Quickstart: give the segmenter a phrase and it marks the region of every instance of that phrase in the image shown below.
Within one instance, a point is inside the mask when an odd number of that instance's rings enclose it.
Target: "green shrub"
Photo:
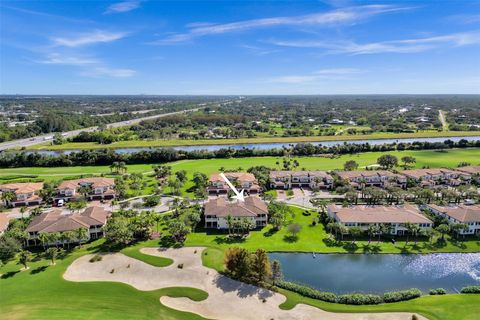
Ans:
[[[446,294],[446,290],[442,288],[436,288],[438,289],[433,289],[429,290],[429,294],[432,295],[444,295]]]
[[[480,285],[474,285],[472,286],[468,286],[461,289],[461,293],[466,294],[480,294]]]
[[[274,284],[280,288],[295,292],[303,296],[332,303],[336,302],[337,298],[334,293],[327,292],[323,292],[313,288],[295,283],[286,281],[278,281]]]
[[[401,291],[387,292],[385,293],[383,298],[384,302],[388,303],[402,301],[414,299],[419,297],[423,294],[422,293],[419,289],[415,288],[411,288],[411,289]]]
[[[382,298],[380,296],[371,294],[364,294],[357,293],[353,294],[347,294],[339,296],[338,297],[337,302],[342,304],[357,305],[370,305],[379,304],[383,302]]]
[[[89,261],[91,263],[97,262],[102,260],[102,256],[98,254],[94,255],[91,259],[90,257]]]

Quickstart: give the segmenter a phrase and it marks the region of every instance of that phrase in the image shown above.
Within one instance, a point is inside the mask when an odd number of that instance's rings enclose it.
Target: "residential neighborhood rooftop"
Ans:
[[[44,183],[41,182],[37,183],[13,183],[0,185],[0,190],[5,191],[12,191],[16,193],[17,194],[25,194],[35,192],[40,190],[43,188],[43,184]]]
[[[352,222],[361,223],[432,223],[432,221],[423,215],[417,207],[413,205],[393,206],[370,206],[360,205],[349,207],[345,207],[333,204],[328,206],[328,210],[334,213],[342,223],[354,223]]]
[[[267,214],[268,212],[267,206],[265,202],[258,197],[254,196],[246,197],[244,202],[239,201],[235,202],[230,202],[225,198],[221,197],[209,200],[204,206],[204,211],[205,215],[210,215],[220,217],[225,217],[229,215],[236,217],[248,217],[257,216],[261,214]]]
[[[61,183],[58,187],[58,189],[75,189],[79,187],[80,185],[85,184],[91,184],[93,188],[99,187],[109,187],[114,185],[114,179],[112,178],[98,177],[92,177],[90,178],[86,178],[71,180],[66,180]]]
[[[434,204],[429,204],[428,207],[439,212],[441,212],[453,218],[458,221],[462,222],[480,222],[480,205],[465,205],[461,204],[453,206],[441,206]]]

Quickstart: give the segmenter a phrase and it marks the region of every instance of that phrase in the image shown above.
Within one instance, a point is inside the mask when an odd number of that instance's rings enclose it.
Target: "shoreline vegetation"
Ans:
[[[26,150],[50,150],[52,151],[88,149],[106,149],[129,148],[156,147],[177,147],[181,146],[216,145],[245,144],[280,143],[295,143],[318,142],[341,141],[346,140],[350,141],[361,140],[378,140],[399,139],[422,138],[444,138],[461,137],[480,136],[480,131],[421,131],[413,133],[387,133],[381,132],[365,135],[361,134],[357,135],[312,136],[290,137],[266,137],[250,138],[228,139],[181,140],[183,139],[165,140],[130,140],[114,142],[110,144],[101,144],[94,142],[69,142],[58,145],[53,145],[50,143],[44,143],[27,147]]]

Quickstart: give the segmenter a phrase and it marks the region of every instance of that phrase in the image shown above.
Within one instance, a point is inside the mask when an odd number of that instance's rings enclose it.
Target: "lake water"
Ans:
[[[426,142],[444,142],[445,140],[458,141],[462,139],[473,141],[480,140],[480,136],[472,136],[470,137],[452,137],[422,138],[390,139],[352,140],[325,141],[313,142],[307,142],[313,145],[321,145],[329,147],[330,146],[340,145],[345,143],[350,144],[361,144],[368,143],[373,145],[399,143]],[[245,148],[249,149],[266,150],[287,147],[297,144],[298,143],[262,143],[260,144],[225,144],[207,145],[185,146],[172,147],[173,149],[183,151],[199,151],[203,150],[210,151],[216,151],[221,149],[230,148],[235,150],[239,150]],[[121,154],[155,150],[164,147],[143,147],[141,148],[120,148],[112,149]],[[64,153],[65,154],[74,152],[78,152],[81,150],[72,150],[54,151],[42,150],[37,152],[41,154],[55,155]],[[27,153],[31,153],[35,151],[24,151]]]
[[[339,294],[358,292],[382,294],[387,291],[401,290],[415,287],[427,293],[430,288],[443,288],[452,293],[457,292],[463,287],[469,285],[480,285],[480,253],[461,253],[427,254],[423,255],[415,254],[402,255],[398,254],[316,254],[315,259],[311,253],[270,253],[270,260],[280,260],[285,280],[305,284],[323,291],[333,292]]]

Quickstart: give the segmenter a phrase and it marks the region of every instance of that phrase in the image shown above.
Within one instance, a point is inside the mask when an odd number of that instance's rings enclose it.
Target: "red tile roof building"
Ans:
[[[445,217],[450,223],[455,224],[461,223],[467,225],[468,229],[457,231],[463,235],[467,235],[480,234],[480,205],[462,205],[440,206],[433,204],[427,204],[426,208],[435,215]]]
[[[87,196],[88,200],[94,200],[111,199],[115,197],[114,182],[114,178],[95,177],[90,178],[86,178],[73,180],[66,180],[61,183],[57,188],[57,195],[55,198],[55,200],[63,199],[68,201],[69,200],[78,198],[82,196],[79,191],[82,186],[87,187],[91,187],[92,191]]]
[[[224,174],[227,179],[240,191],[242,188],[246,194],[255,194],[260,192],[260,187],[254,175],[250,173],[240,172],[225,172]],[[218,174],[213,174],[209,180],[209,184],[207,187],[207,192],[210,194],[227,194],[230,188],[223,178]]]
[[[270,180],[270,187],[278,189],[290,189],[293,187],[306,187],[314,189],[316,188],[321,189],[331,189],[333,185],[333,177],[325,171],[271,171],[269,176]]]
[[[268,218],[268,211],[266,203],[257,196],[249,196],[251,197],[246,197],[244,202],[239,201],[235,202],[229,202],[226,198],[221,197],[210,200],[204,204],[205,228],[228,229],[227,217],[230,216],[235,220],[239,220],[245,218],[254,222],[257,227],[261,227],[266,226]]]
[[[14,192],[15,196],[14,200],[9,201],[5,201],[7,206],[12,206],[14,207],[21,206],[38,205],[42,203],[42,199],[39,195],[39,191],[43,188],[43,183],[11,183],[9,184],[0,185],[0,193]]]

